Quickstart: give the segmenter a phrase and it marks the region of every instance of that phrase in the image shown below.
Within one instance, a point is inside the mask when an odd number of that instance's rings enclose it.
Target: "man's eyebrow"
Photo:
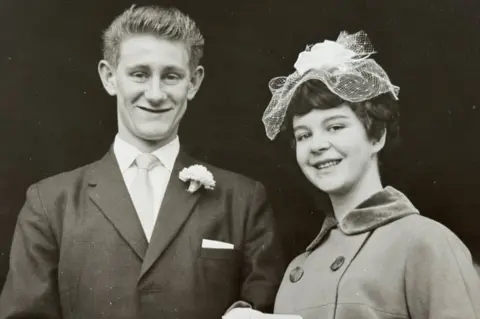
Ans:
[[[165,66],[163,69],[164,72],[171,72],[173,71],[181,73],[185,73],[185,71],[182,67],[174,65],[167,65],[169,66]],[[127,65],[126,68],[131,70],[132,69],[150,70],[150,66],[147,64],[130,64],[132,65]]]
[[[170,65],[168,66],[164,67],[165,71],[170,71],[185,72],[185,70],[181,67],[174,65]]]
[[[129,69],[136,69],[134,68],[141,69],[148,69],[149,67],[148,65],[144,64],[133,64],[125,66]]]

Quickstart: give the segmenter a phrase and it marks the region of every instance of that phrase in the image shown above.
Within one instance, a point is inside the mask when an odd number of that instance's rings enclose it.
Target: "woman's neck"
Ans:
[[[341,220],[345,215],[374,194],[379,192],[383,189],[377,164],[375,163],[363,176],[363,178],[351,188],[345,192],[337,194],[330,194],[330,198],[334,213],[337,220]]]

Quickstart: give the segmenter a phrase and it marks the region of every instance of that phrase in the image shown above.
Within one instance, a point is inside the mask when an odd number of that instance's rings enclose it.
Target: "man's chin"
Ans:
[[[147,143],[152,144],[162,144],[162,143],[166,144],[171,141],[176,137],[176,133],[170,132],[164,132],[153,131],[149,132],[141,132],[143,133],[138,136]]]

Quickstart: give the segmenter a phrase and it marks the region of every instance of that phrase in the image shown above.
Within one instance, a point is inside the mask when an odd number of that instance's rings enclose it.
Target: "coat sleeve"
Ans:
[[[251,199],[246,223],[244,236],[245,240],[244,249],[242,280],[241,291],[241,299],[251,305],[254,309],[265,312],[272,312],[276,293],[283,275],[285,267],[281,247],[277,233],[273,213],[267,199],[264,186],[257,182]]]
[[[51,227],[41,202],[37,184],[28,188],[26,201],[18,217],[10,253],[9,271],[0,298],[0,319],[15,318],[46,318],[50,319],[61,318],[58,292],[57,287],[58,251],[57,244],[52,232]]]
[[[476,271],[469,251],[456,235],[442,225],[435,223],[429,223],[423,227],[411,239],[405,270],[407,304],[412,319],[450,319],[454,318],[473,319],[480,319],[480,277]]]

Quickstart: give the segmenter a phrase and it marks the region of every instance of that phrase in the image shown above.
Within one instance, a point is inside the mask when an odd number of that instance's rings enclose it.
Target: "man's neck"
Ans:
[[[119,132],[118,135],[122,140],[137,148],[140,152],[145,153],[151,153],[163,147],[173,141],[178,135],[175,134],[166,139],[160,140],[148,140],[142,139],[138,137],[133,137],[127,134],[122,134],[122,132]]]

